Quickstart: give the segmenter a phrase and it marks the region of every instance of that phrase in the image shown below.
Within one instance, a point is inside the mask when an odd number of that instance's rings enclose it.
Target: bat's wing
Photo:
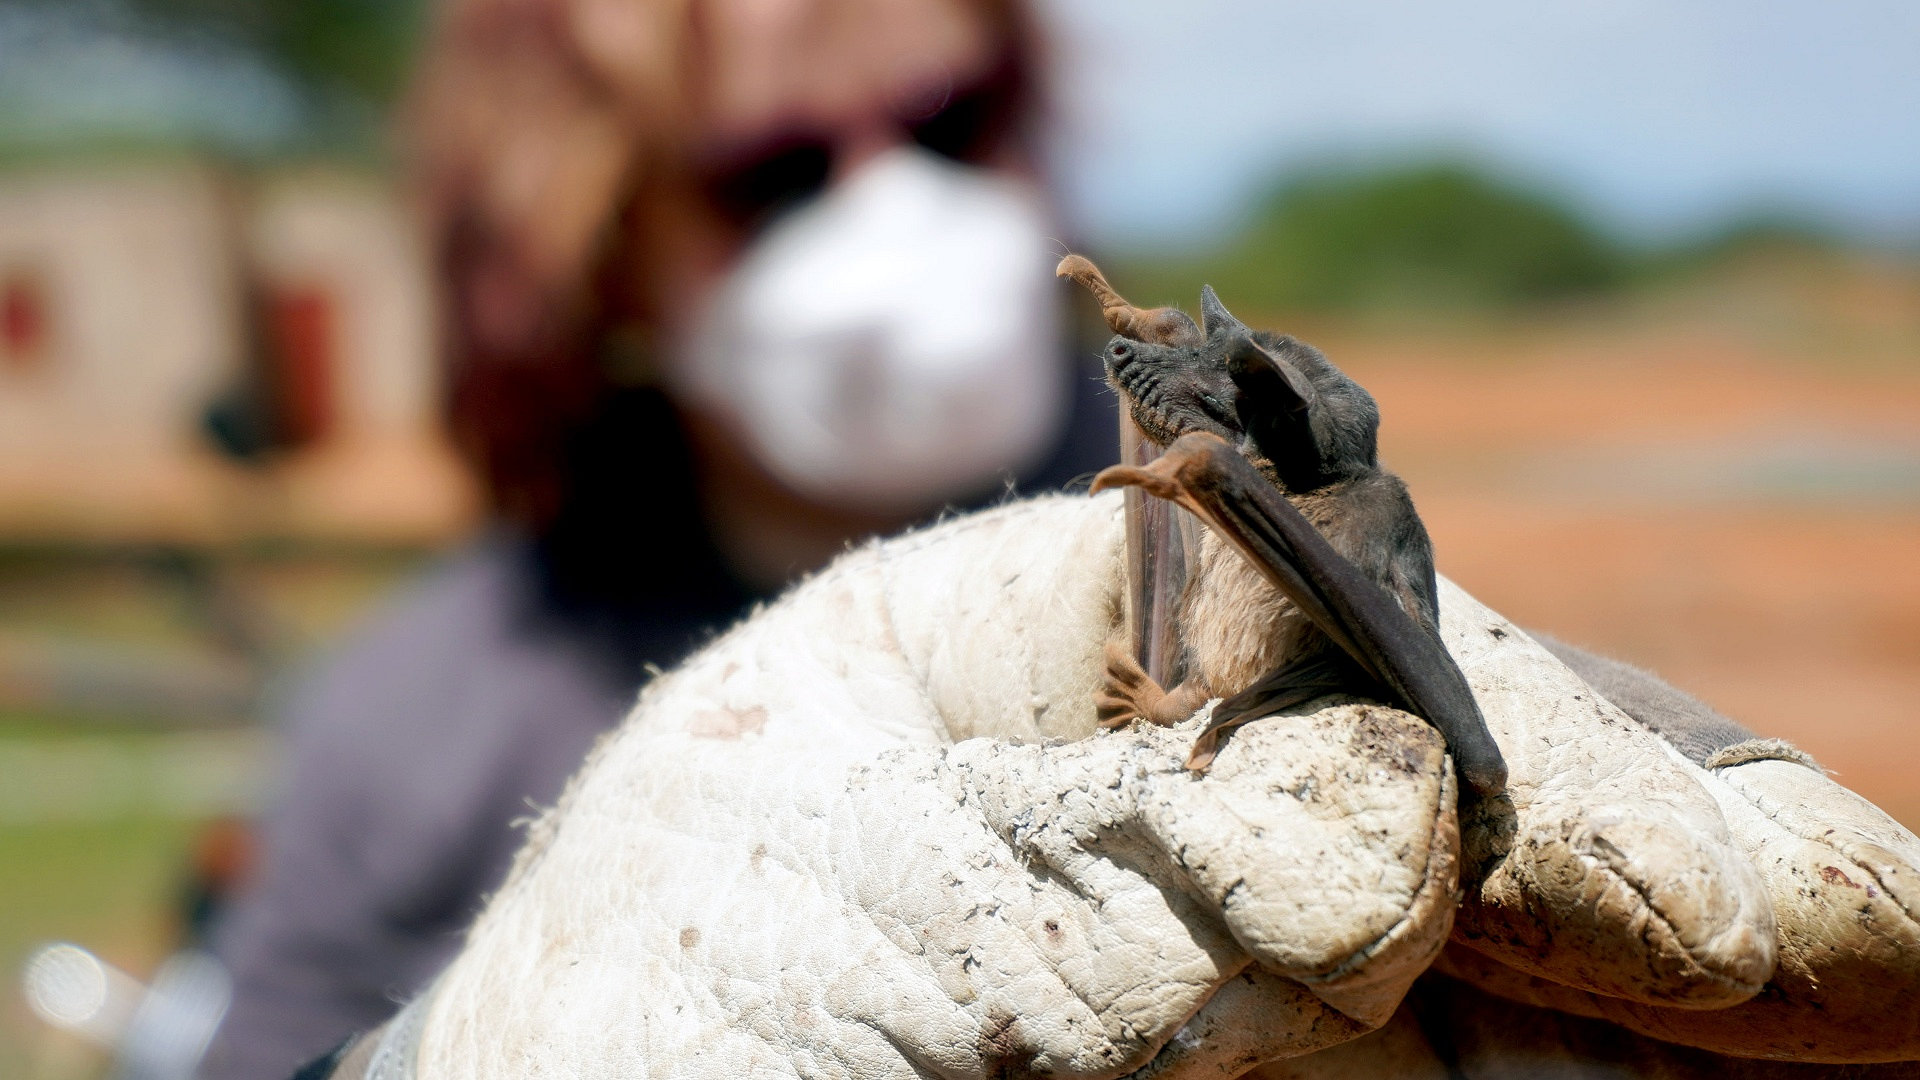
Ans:
[[[1200,523],[1171,503],[1148,497],[1144,491],[1129,487],[1125,493],[1127,573],[1127,612],[1130,649],[1143,670],[1161,686],[1172,687],[1185,679],[1183,656],[1176,630],[1179,601],[1187,580],[1190,553],[1196,550]],[[1161,452],[1123,411],[1120,418],[1121,462],[1142,469],[1157,459]]]
[[[1406,707],[1434,725],[1446,738],[1464,783],[1483,796],[1505,786],[1506,768],[1461,672],[1436,636],[1421,626],[1382,589],[1342,555],[1229,442],[1209,433],[1192,433],[1177,440],[1151,465],[1117,465],[1099,474],[1093,489],[1131,485],[1186,508],[1228,540],[1351,658],[1359,669]]]

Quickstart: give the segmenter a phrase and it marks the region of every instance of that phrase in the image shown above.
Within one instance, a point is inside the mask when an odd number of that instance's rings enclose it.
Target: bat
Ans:
[[[1504,787],[1507,770],[1469,689],[1438,635],[1438,589],[1430,540],[1403,482],[1377,462],[1378,408],[1370,395],[1313,348],[1287,336],[1251,330],[1230,314],[1210,288],[1202,288],[1199,323],[1177,308],[1137,309],[1117,294],[1090,260],[1069,254],[1056,270],[1093,293],[1114,336],[1102,354],[1108,380],[1121,396],[1132,431],[1123,437],[1123,462],[1098,474],[1093,489],[1133,488],[1166,502],[1129,501],[1129,637],[1107,645],[1105,684],[1095,697],[1102,724],[1115,727],[1137,717],[1163,725],[1183,720],[1212,698],[1222,697],[1191,753],[1189,768],[1204,770],[1232,728],[1331,693],[1349,693],[1404,708],[1431,723],[1445,738],[1464,784],[1482,797]],[[1169,503],[1185,509],[1206,529],[1166,510]]]

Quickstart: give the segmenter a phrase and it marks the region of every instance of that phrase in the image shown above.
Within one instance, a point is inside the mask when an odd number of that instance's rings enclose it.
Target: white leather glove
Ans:
[[[1552,653],[1448,583],[1442,586],[1443,635],[1473,688],[1511,770],[1508,797],[1469,810],[1463,823],[1464,897],[1449,947],[1388,1027],[1349,1046],[1263,1069],[1266,1079],[1370,1075],[1584,1077],[1611,1070],[1643,1076],[1692,1077],[1915,1076],[1920,1065],[1835,1067],[1802,1063],[1905,1062],[1920,1056],[1920,840],[1873,805],[1829,779],[1809,758],[1777,740],[1758,739],[1641,672],[1552,643]],[[1554,653],[1583,670],[1575,676]]]
[[[1255,1062],[1344,1041],[1384,1020],[1445,940],[1456,889],[1454,787],[1438,734],[1414,717],[1371,704],[1340,706],[1238,734],[1203,777],[1184,769],[1195,726],[1092,735],[1102,644],[1118,625],[1122,571],[1119,497],[1025,502],[852,553],[652,686],[626,724],[600,746],[555,810],[538,821],[510,879],[418,1011],[420,1076],[983,1076],[1030,1072],[1058,1075],[1238,1075]]]
[[[1121,621],[1120,500],[1109,497],[1021,503],[852,553],[655,684],[546,816],[457,961],[409,1018],[401,1048],[425,1076],[592,1076],[1239,1075],[1260,1062],[1338,1044],[1394,1019],[1353,1047],[1275,1065],[1269,1075],[1332,1076],[1366,1055],[1467,1030],[1457,1010],[1426,1026],[1393,1009],[1447,937],[1456,893],[1454,791],[1438,735],[1414,718],[1374,705],[1341,705],[1248,725],[1200,777],[1182,768],[1197,725],[1092,734],[1102,645]],[[1910,835],[1814,771],[1753,745],[1704,769],[1616,709],[1518,630],[1448,584],[1442,626],[1512,771],[1508,794],[1467,809],[1458,931],[1441,969],[1496,994],[1727,1052],[1873,1061],[1916,1053]],[[1442,1003],[1491,999],[1431,975],[1420,989]]]

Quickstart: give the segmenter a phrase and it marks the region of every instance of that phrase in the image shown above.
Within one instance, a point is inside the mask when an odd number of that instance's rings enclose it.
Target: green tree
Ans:
[[[1504,306],[1551,299],[1611,286],[1624,276],[1624,257],[1596,230],[1563,203],[1456,164],[1433,164],[1373,171],[1321,171],[1278,185],[1217,256],[1203,260],[1202,273],[1234,304],[1271,309],[1430,308]]]
[[[377,106],[391,101],[404,82],[424,13],[424,0],[131,0],[131,7],[160,24],[190,32],[208,32],[236,40],[252,48],[299,83],[323,95],[343,96]]]

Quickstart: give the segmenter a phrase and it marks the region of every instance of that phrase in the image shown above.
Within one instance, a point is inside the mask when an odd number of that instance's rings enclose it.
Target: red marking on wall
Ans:
[[[332,431],[336,418],[337,306],[330,291],[316,284],[272,289],[267,302],[267,323],[278,401],[281,438],[285,445],[300,446],[320,440]]]
[[[28,272],[17,271],[8,274],[0,284],[0,362],[15,370],[27,370],[37,367],[45,358],[51,323],[46,292],[39,276]]]

